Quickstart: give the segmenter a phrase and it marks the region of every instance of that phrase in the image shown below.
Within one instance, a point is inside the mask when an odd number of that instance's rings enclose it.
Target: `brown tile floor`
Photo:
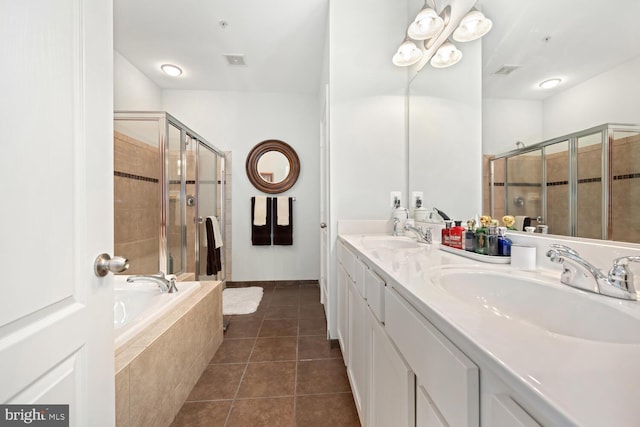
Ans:
[[[318,426],[360,426],[345,368],[339,348],[332,348],[326,338],[326,323],[318,285],[295,285],[260,282],[265,291],[260,305],[255,314],[239,316],[224,316],[231,321],[222,344],[201,377],[173,422],[173,427],[184,426],[266,427],[289,426],[309,427]]]

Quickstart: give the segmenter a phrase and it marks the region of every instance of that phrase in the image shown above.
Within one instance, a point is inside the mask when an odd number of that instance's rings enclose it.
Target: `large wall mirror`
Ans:
[[[640,88],[635,77],[640,73],[640,45],[633,33],[638,26],[634,21],[640,14],[640,2],[633,0],[612,0],[606,11],[586,8],[579,1],[527,0],[516,2],[508,0],[479,0],[476,5],[493,21],[493,30],[481,40],[481,63],[472,70],[469,61],[474,53],[472,46],[458,45],[460,49],[470,49],[458,64],[441,71],[427,66],[413,76],[408,88],[409,120],[408,191],[423,190],[426,206],[435,205],[451,216],[459,217],[477,209],[490,214],[489,174],[474,170],[461,181],[450,172],[466,170],[459,164],[472,156],[477,164],[491,156],[503,154],[515,149],[521,141],[529,148],[543,141],[548,141],[607,123],[640,124]],[[613,151],[608,161],[628,160],[629,168],[608,162],[610,189],[604,196],[593,200],[594,205],[585,206],[591,195],[600,195],[605,177],[593,167],[578,166],[572,172],[566,159],[570,144],[559,140],[557,145],[509,159],[509,182],[516,184],[495,189],[494,198],[505,202],[494,213],[498,218],[500,208],[519,215],[541,216],[552,234],[640,242],[640,237],[619,233],[620,228],[639,227],[626,221],[640,205],[640,162],[631,160],[640,157],[640,140],[637,154],[621,156]],[[599,153],[600,141],[595,145],[585,138],[575,141],[575,153]],[[481,151],[464,144],[469,140],[461,135],[462,130],[471,128],[481,139]],[[594,40],[584,32],[603,22],[617,22]],[[615,152],[615,144],[630,146],[632,137],[615,134],[608,141]],[[543,90],[539,83],[555,77],[561,78],[561,84],[552,89]],[[434,158],[427,146],[437,139],[445,152]],[[470,102],[476,95],[481,103],[481,127],[477,128],[475,106]],[[466,191],[475,192],[480,181],[484,194],[480,203]],[[505,173],[507,159],[503,157],[495,166],[496,173]],[[408,0],[410,16],[421,7],[418,0]],[[569,174],[575,174],[577,184],[572,193],[568,187]],[[476,88],[472,79],[480,79],[481,94],[466,95]],[[528,164],[535,165],[536,175],[524,176]],[[456,0],[435,0],[438,11],[441,3]],[[440,200],[448,200],[452,208],[445,207]],[[466,199],[469,209],[465,210],[461,203]],[[458,72],[461,67],[468,68],[464,74]],[[459,189],[467,194],[457,198]],[[429,186],[444,190],[439,194]],[[430,201],[429,194],[439,196]],[[575,215],[575,222],[567,221]],[[540,173],[544,166],[546,175]]]
[[[281,193],[290,189],[297,181],[300,171],[300,162],[297,153],[291,146],[284,142],[279,140],[267,140],[258,144],[249,152],[246,162],[246,171],[248,178],[254,187],[259,190],[266,193],[273,194]]]

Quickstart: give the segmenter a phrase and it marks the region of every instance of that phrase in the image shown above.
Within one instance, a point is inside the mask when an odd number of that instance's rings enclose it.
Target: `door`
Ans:
[[[72,426],[105,426],[114,424],[113,279],[111,274],[99,279],[93,272],[95,256],[103,252],[113,253],[113,89],[112,2],[103,0],[60,0],[4,1],[0,2],[0,46],[6,66],[0,67],[0,135],[4,161],[0,172],[3,200],[1,214],[2,296],[0,303],[0,404],[69,404],[69,419]]]
[[[216,276],[221,281],[224,277],[224,264],[220,259],[220,266],[223,270],[221,270],[216,274],[216,261],[218,253],[222,259],[224,252],[224,246],[220,247],[216,253],[214,248],[208,248],[207,243],[206,218],[213,217],[217,220],[222,231],[224,221],[219,202],[221,200],[218,193],[221,188],[222,179],[220,177],[218,165],[219,161],[217,154],[204,143],[199,142],[198,150],[197,171],[197,183],[198,217],[197,222],[199,223],[197,236],[198,240],[198,280],[215,280]],[[207,255],[210,250],[214,251],[217,255],[208,259]],[[208,271],[214,274],[207,275],[207,262],[211,263]],[[224,242],[216,242],[216,246],[221,243],[224,245]]]
[[[329,314],[328,281],[330,253],[329,237],[328,233],[329,215],[329,159],[328,107],[328,86],[325,87],[325,99],[320,126],[320,229],[320,278],[321,302],[325,307],[325,313],[328,320],[330,318]]]

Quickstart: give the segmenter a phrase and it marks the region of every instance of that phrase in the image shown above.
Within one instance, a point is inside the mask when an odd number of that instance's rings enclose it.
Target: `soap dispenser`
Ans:
[[[426,208],[422,206],[422,199],[418,198],[416,200],[414,212],[414,217],[415,221],[423,221],[427,219],[428,213],[429,212]]]
[[[400,235],[404,235],[404,228],[406,223],[408,219],[408,210],[402,207],[400,203],[400,199],[396,198],[394,202],[394,208],[392,212],[393,227],[393,235],[397,236]]]

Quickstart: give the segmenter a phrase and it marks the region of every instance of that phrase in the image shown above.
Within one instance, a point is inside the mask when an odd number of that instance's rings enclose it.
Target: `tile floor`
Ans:
[[[257,313],[240,316],[224,316],[231,320],[222,344],[201,377],[173,422],[172,427],[219,426],[232,427],[243,426],[258,427],[298,426],[302,427],[325,426],[360,426],[340,348],[332,348],[326,337],[326,322],[317,284],[292,285],[283,283],[259,282],[265,291]]]

